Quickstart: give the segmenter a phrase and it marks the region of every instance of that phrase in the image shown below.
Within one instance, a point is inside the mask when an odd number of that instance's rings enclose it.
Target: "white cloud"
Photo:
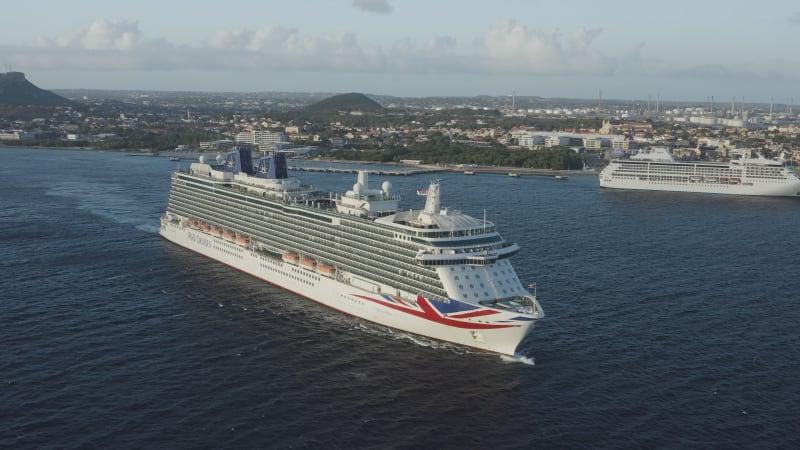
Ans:
[[[431,51],[436,54],[451,52],[456,49],[457,43],[455,39],[449,36],[435,36],[429,41],[428,46]]]
[[[19,70],[55,69],[91,70],[235,70],[267,73],[274,72],[397,74],[428,74],[544,76],[640,75],[647,77],[670,77],[771,79],[797,77],[797,61],[781,61],[783,70],[777,70],[779,61],[753,63],[743,57],[741,61],[706,59],[702,65],[688,62],[661,61],[645,56],[645,42],[635,43],[629,52],[610,56],[598,46],[602,36],[602,29],[578,28],[566,34],[558,30],[546,31],[526,26],[513,20],[505,20],[494,24],[469,45],[450,36],[433,36],[417,41],[407,36],[385,45],[365,44],[353,31],[313,35],[294,28],[272,25],[256,29],[238,28],[218,30],[196,46],[178,46],[161,38],[147,39],[140,30],[137,20],[103,19],[92,22],[87,28],[66,35],[39,38],[33,45],[20,47],[0,46],[0,56]]]
[[[298,30],[279,26],[268,26],[255,31],[239,29],[217,31],[205,45],[205,49],[212,50],[220,58],[239,67],[255,70],[287,71],[294,70],[319,71],[370,71],[379,70],[383,65],[383,58],[380,49],[361,46],[353,33],[334,33],[317,37],[302,35]]]
[[[130,50],[136,48],[140,43],[140,33],[137,21],[120,19],[103,19],[92,22],[86,29],[73,33],[53,38],[41,37],[37,40],[36,45],[43,48],[53,47],[66,48],[79,48],[97,50]]]
[[[387,0],[353,0],[353,6],[364,11],[382,14],[386,14],[392,12],[392,7]]]
[[[495,24],[478,42],[498,71],[514,70],[534,74],[556,75],[563,74],[606,74],[612,72],[613,62],[593,46],[593,40],[601,33],[601,29],[591,29],[579,28],[566,38],[557,30],[547,32],[529,28],[510,19]]]
[[[480,39],[477,48],[461,47],[452,36],[433,36],[420,45],[411,38],[402,38],[387,46],[363,45],[353,32],[332,33],[318,36],[304,34],[295,28],[271,25],[256,30],[240,28],[218,30],[197,47],[177,47],[162,39],[144,40],[137,21],[102,19],[77,32],[60,36],[39,38],[34,48],[11,50],[14,66],[37,68],[79,67],[102,69],[159,68],[167,70],[185,68],[196,69],[235,67],[245,70],[276,71],[351,72],[452,73],[488,73],[521,72],[525,74],[577,74],[610,72],[612,63],[593,44],[600,31],[580,28],[566,38],[557,31],[548,33],[526,27],[510,20],[496,24]],[[382,2],[361,2],[374,6]]]
[[[800,11],[798,11],[796,12],[788,18],[788,21],[791,23],[796,24],[800,24]]]

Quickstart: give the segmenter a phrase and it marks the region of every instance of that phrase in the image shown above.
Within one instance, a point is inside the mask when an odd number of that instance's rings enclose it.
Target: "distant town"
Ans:
[[[651,98],[645,101],[606,100],[601,97],[581,100],[509,95],[503,96],[401,98],[367,94],[236,92],[227,93],[142,91],[64,90],[42,91],[27,81],[21,72],[0,74],[0,145],[88,148],[174,154],[223,151],[235,145],[249,145],[259,151],[285,151],[297,158],[326,158],[388,162],[413,161],[430,164],[494,165],[523,168],[588,170],[600,168],[607,159],[654,146],[669,146],[676,158],[690,160],[717,160],[756,153],[788,163],[800,163],[800,115],[794,112],[793,99],[765,104],[747,103],[734,97],[725,102],[711,98],[704,102],[671,102]]]

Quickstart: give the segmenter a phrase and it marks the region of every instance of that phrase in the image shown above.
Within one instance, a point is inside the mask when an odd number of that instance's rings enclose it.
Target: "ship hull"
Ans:
[[[599,174],[600,187],[615,189],[646,190],[719,194],[745,196],[800,196],[800,178],[783,165],[761,158],[755,159],[749,158],[725,163],[698,163],[638,160],[613,160]]]
[[[278,257],[227,241],[220,237],[199,231],[186,225],[187,218],[173,215],[161,219],[160,235],[168,241],[210,258],[267,282],[346,314],[392,328],[480,350],[513,356],[519,343],[532,328],[535,322],[532,318],[509,311],[486,308],[471,311],[467,313],[447,313],[453,310],[452,305],[439,305],[435,300],[419,297],[415,301],[380,292],[379,288],[363,288],[349,282],[346,274],[339,273],[334,277],[325,276],[320,272],[284,261]]]
[[[731,184],[692,182],[679,182],[667,183],[658,181],[609,179],[611,178],[600,176],[600,187],[612,189],[644,190],[659,191],[722,194],[752,196],[786,196],[795,197],[800,196],[800,182],[773,184],[762,183],[746,185],[742,184],[735,185]]]

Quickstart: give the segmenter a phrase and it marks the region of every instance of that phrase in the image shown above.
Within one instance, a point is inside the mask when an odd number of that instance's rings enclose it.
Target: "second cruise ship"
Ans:
[[[670,191],[760,196],[800,196],[800,178],[797,173],[779,162],[769,160],[760,156],[756,158],[743,158],[723,163],[707,162],[676,162],[667,148],[660,147],[648,152],[635,155],[628,159],[615,159],[599,173],[600,187],[607,188]]]

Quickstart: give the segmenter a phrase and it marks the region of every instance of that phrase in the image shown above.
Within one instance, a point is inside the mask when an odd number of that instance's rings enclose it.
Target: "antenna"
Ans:
[[[598,107],[597,105],[598,110],[600,110],[602,105],[602,88],[600,88],[599,90],[598,103]]]
[[[772,121],[773,113],[773,99],[774,98],[770,97],[770,108],[769,117],[770,121]]]

